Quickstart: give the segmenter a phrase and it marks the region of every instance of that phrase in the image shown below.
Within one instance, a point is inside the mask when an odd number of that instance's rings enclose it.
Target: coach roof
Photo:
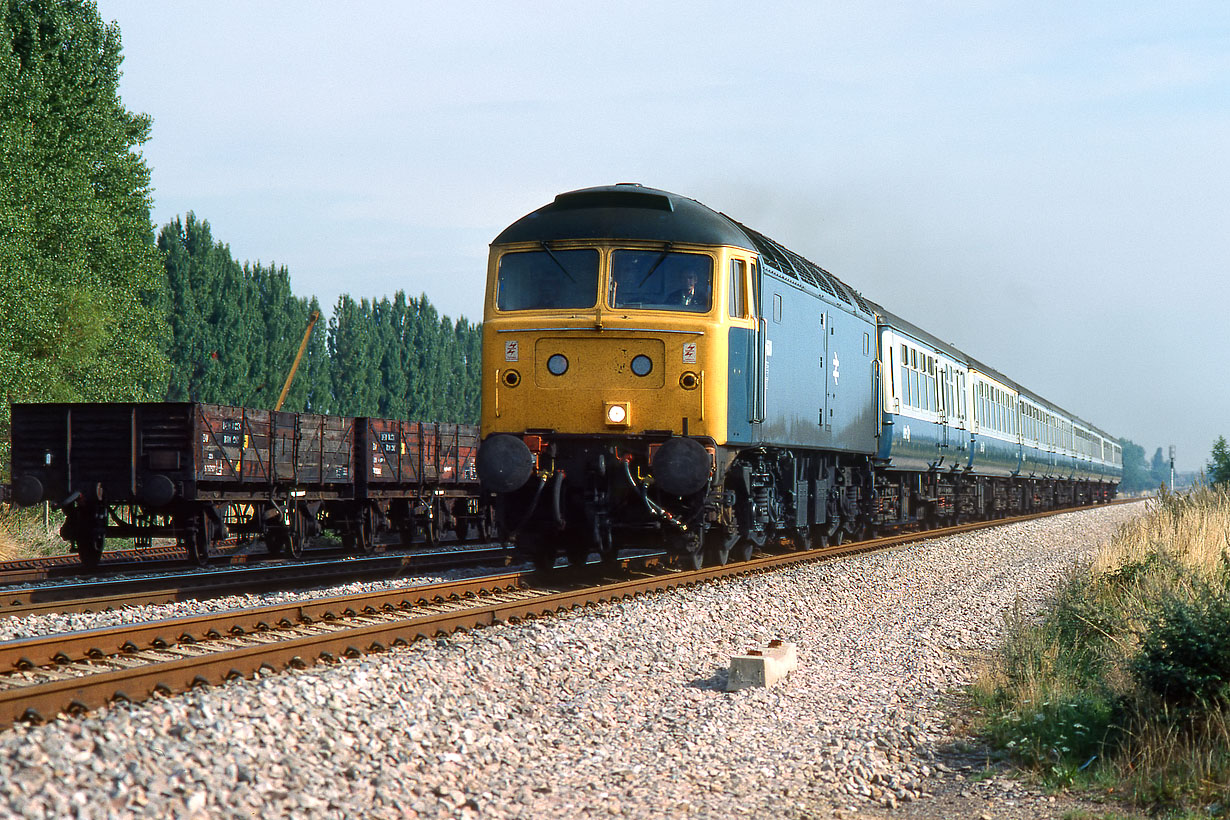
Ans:
[[[560,194],[549,204],[518,220],[496,237],[493,244],[535,241],[602,239],[657,241],[732,246],[755,251],[753,241],[731,220],[692,199],[633,183],[582,189]]]

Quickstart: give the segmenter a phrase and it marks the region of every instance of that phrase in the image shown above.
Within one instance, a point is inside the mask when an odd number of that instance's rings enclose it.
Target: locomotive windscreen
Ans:
[[[541,251],[507,253],[500,259],[497,286],[497,305],[500,310],[573,309],[593,307],[596,301],[599,257],[597,250],[587,249],[553,251],[545,249]]]

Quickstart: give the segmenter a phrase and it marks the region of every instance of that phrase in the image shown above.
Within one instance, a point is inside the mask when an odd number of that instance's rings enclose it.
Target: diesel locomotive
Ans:
[[[658,542],[689,567],[745,559],[768,541],[805,548],[908,523],[932,525],[1108,501],[1122,473],[1122,450],[1111,436],[867,298],[827,271],[764,235],[691,199],[633,183],[570,191],[504,229],[491,245],[484,310],[482,432],[476,467],[484,489],[495,493],[501,521],[519,547],[543,567],[554,565],[560,550],[575,564],[596,552],[610,560],[624,547]]]

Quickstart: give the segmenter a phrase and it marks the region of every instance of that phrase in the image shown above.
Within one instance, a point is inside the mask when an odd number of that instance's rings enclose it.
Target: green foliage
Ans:
[[[1123,476],[1120,485],[1120,492],[1131,493],[1154,491],[1159,487],[1161,481],[1155,481],[1151,464],[1146,460],[1144,448],[1125,438],[1120,438],[1119,442],[1122,448],[1123,470]]]
[[[1150,476],[1152,487],[1159,487],[1164,484],[1170,485],[1170,473],[1169,462],[1164,453],[1162,448],[1158,447],[1150,463]]]
[[[317,302],[294,297],[286,267],[240,264],[232,258],[229,247],[213,238],[209,224],[190,212],[183,221],[176,218],[159,232],[158,246],[163,252],[170,307],[169,320],[173,331],[170,352],[173,368],[166,398],[175,401],[195,400],[265,408],[273,408],[292,365],[313,310],[320,310]],[[329,373],[322,321],[318,322],[308,349],[282,408],[288,410],[318,409],[314,402],[330,403],[332,393],[326,382],[322,391],[320,373]]]
[[[149,137],[149,118],[126,111],[118,95],[121,41],[117,27],[104,25],[92,3],[69,0],[9,1],[0,8],[0,273],[0,430],[8,429],[8,403],[26,400],[140,400],[162,394],[166,378],[164,298],[149,216],[149,172],[137,148]],[[0,462],[7,462],[7,449],[0,451]]]
[[[1224,587],[1219,589],[1202,582],[1195,584],[1191,595],[1167,597],[1160,600],[1157,611],[1149,615],[1139,651],[1132,664],[1133,671],[1144,686],[1164,701],[1184,709],[1209,706],[1218,700],[1226,700],[1230,683],[1230,599]]]
[[[1186,494],[1162,493],[1145,516],[1124,526],[1090,566],[1079,568],[1062,584],[1040,616],[1015,613],[1009,620],[1005,643],[971,692],[983,713],[981,731],[987,739],[1055,785],[1116,784],[1142,805],[1171,808],[1220,802],[1230,793],[1230,535],[1230,492],[1204,486]]]
[[[1206,467],[1206,471],[1209,482],[1216,485],[1230,485],[1230,449],[1224,436],[1219,436],[1213,447],[1211,454],[1211,460]]]
[[[1106,691],[1071,693],[1067,697],[1053,696],[1039,702],[1022,703],[1022,711],[1011,710],[998,716],[987,726],[987,735],[1000,747],[1009,751],[1019,760],[1065,785],[1070,785],[1074,773],[1101,754],[1118,730],[1119,706],[1114,697]]]
[[[190,213],[165,225],[157,238],[164,257],[172,339],[169,347],[173,368],[166,398],[273,408],[291,368],[312,311],[321,311],[316,299],[307,300],[294,296],[287,268],[235,262],[227,245],[213,238],[209,223]],[[456,322],[440,316],[424,294],[413,300],[400,291],[391,299],[371,300],[340,296],[330,315],[317,322],[283,409],[337,414],[476,423],[478,419],[481,328],[463,318]]]

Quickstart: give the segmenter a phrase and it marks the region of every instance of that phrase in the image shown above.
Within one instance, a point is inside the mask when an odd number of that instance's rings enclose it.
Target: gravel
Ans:
[[[39,727],[22,726],[0,734],[0,815],[31,817],[439,817],[488,818],[599,817],[1059,816],[1053,799],[995,774],[968,779],[972,764],[949,753],[952,692],[972,680],[974,659],[997,642],[1006,610],[1035,608],[1065,571],[1144,507],[1126,504],[926,542],[902,549],[654,595],[514,626],[503,625],[332,665],[269,675],[137,705],[121,705]],[[773,688],[724,692],[727,659],[774,637],[797,643],[800,667]],[[148,608],[146,617],[163,617],[175,607]]]
[[[250,593],[163,604],[120,607],[98,613],[55,613],[43,615],[5,618],[0,611],[0,641],[182,617],[247,608],[255,608],[283,603],[381,590],[394,590],[483,576],[529,570],[533,565],[524,564],[508,567],[473,567],[450,570],[428,575],[407,576],[379,581],[360,581],[305,590],[278,590],[261,593]],[[168,583],[174,584],[174,575],[167,575]]]

